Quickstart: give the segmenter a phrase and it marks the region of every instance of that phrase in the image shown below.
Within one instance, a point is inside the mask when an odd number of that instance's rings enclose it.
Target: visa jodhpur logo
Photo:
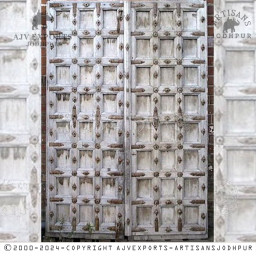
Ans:
[[[221,32],[216,33],[215,37],[220,38],[234,39],[243,38],[247,38],[247,39],[252,37],[251,33],[247,32],[252,24],[252,22],[249,17],[245,14],[239,11],[232,9],[227,9],[229,10],[225,10],[221,11],[214,16],[214,23],[215,27]]]

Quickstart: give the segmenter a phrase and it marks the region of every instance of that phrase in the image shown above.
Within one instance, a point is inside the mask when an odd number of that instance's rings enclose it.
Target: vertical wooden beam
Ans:
[[[124,136],[125,150],[125,188],[124,192],[125,196],[125,216],[124,220],[125,224],[125,236],[131,236],[131,231],[132,225],[131,218],[132,220],[131,203],[131,163],[132,165],[131,156],[131,52],[130,48],[131,44],[131,39],[130,35],[131,29],[131,24],[130,20],[131,14],[131,3],[125,0],[124,5],[124,71],[126,75],[124,83],[124,99],[125,105],[129,101],[129,107],[125,106],[124,116],[124,122],[125,132]]]

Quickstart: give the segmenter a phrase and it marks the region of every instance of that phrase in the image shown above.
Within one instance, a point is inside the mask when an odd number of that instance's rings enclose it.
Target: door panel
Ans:
[[[132,134],[131,145],[132,165],[131,172],[131,196],[132,234],[135,239],[158,239],[161,235],[169,239],[181,234],[185,237],[194,236],[204,237],[207,229],[207,195],[206,191],[207,181],[207,129],[206,110],[207,106],[206,53],[205,23],[200,21],[205,15],[205,9],[201,6],[191,7],[191,4],[159,3],[131,3],[132,62],[131,73],[131,120],[132,124],[131,129]]]
[[[48,50],[48,160],[49,203],[47,231],[49,235],[60,231],[71,232],[76,236],[101,239],[128,236],[136,240],[146,240],[192,238],[202,238],[207,236],[207,82],[206,59],[207,55],[206,26],[206,8],[202,2],[196,1],[181,2],[181,4],[167,3],[116,3],[74,2],[50,3],[48,9],[53,18],[48,24],[49,33],[53,35],[60,34],[59,38],[50,38]],[[89,227],[87,223],[92,224],[94,231]],[[65,34],[73,35],[64,39]]]
[[[215,75],[215,140],[215,209],[215,242],[254,242],[256,236],[255,213],[256,200],[255,181],[255,153],[256,153],[255,140],[256,129],[255,122],[256,100],[255,87],[256,83],[255,78],[255,41],[253,37],[248,39],[234,38],[221,38],[216,40],[215,55]],[[242,20],[240,26],[235,27],[237,35],[253,33],[255,26],[253,23],[255,12],[255,1],[237,1],[235,2],[223,1],[216,4],[216,14],[222,10],[231,9],[246,16],[250,24],[246,27]],[[223,33],[223,26],[226,19],[223,19],[221,26],[215,28],[215,34]]]
[[[50,187],[49,193],[48,224],[47,228],[49,232],[55,231],[82,233],[90,235],[94,228],[96,234],[94,238],[108,233],[109,238],[122,234],[124,210],[123,185],[124,146],[123,137],[124,130],[123,119],[123,34],[119,32],[123,29],[123,24],[120,18],[124,8],[105,3],[66,3],[60,4],[50,4],[49,9],[53,19],[48,25],[50,34],[58,33],[62,35],[57,39],[51,39],[48,51],[49,60],[48,75],[48,99],[49,103],[48,114],[48,180]],[[64,39],[65,34],[73,36]]]
[[[41,211],[40,194],[41,160],[40,162],[41,101],[40,91],[41,89],[40,78],[41,67],[40,46],[33,40],[31,34],[40,34],[40,26],[36,26],[32,28],[32,19],[36,24],[40,6],[40,1],[21,0],[23,1],[0,1],[0,102],[0,216],[0,242],[39,242],[41,237]],[[29,39],[24,39],[26,34]]]

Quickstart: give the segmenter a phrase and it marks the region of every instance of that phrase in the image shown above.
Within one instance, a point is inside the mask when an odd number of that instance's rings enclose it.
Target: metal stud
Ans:
[[[182,76],[182,74],[180,73],[178,73],[177,76],[178,79],[180,80]]]
[[[154,186],[154,190],[156,193],[159,189],[159,188],[156,184],[156,186]]]
[[[154,172],[154,177],[159,177],[159,172]]]
[[[178,199],[180,200],[177,200],[177,204],[180,205],[182,204],[182,200]]]
[[[96,59],[96,64],[101,64],[101,59],[99,58]]]
[[[159,148],[159,145],[156,144],[152,147],[156,150],[160,149]]]
[[[159,205],[159,200],[154,200],[154,205]]]
[[[98,199],[95,199],[95,204],[100,204],[100,201],[102,200]]]
[[[101,35],[101,30],[97,30],[96,33],[96,35]]]
[[[75,191],[77,188],[76,184],[75,183],[72,185],[72,189]]]
[[[179,210],[177,211],[180,216],[182,214],[182,210],[181,209],[177,209]]]
[[[154,59],[153,62],[154,65],[158,65],[158,63],[159,63],[157,59]]]
[[[96,74],[96,78],[99,79],[100,79],[101,76],[99,72]]]

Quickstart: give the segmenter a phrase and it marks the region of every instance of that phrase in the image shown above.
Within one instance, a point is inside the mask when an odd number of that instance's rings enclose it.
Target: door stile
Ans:
[[[124,0],[124,70],[125,74],[124,87],[124,123],[125,131],[124,135],[125,153],[125,175],[124,173],[125,181],[125,187],[124,191],[125,203],[125,215],[124,219],[125,231],[125,236],[131,236],[131,225],[132,227],[131,218],[131,169],[131,136],[132,138],[131,131],[131,72],[131,49],[130,51],[131,45],[131,3]]]

